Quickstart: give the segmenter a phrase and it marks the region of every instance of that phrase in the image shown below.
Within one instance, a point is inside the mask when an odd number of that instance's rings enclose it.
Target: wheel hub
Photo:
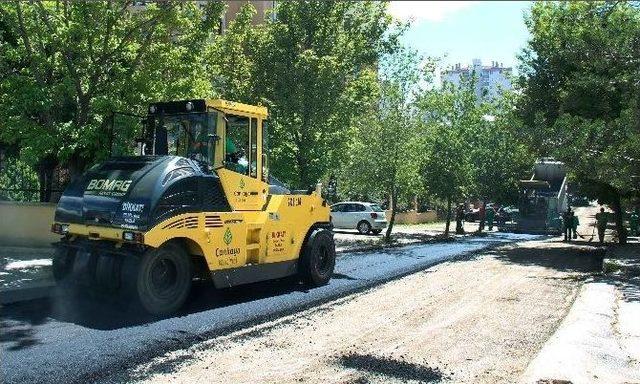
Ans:
[[[163,258],[156,261],[151,269],[151,287],[154,292],[160,295],[172,289],[177,282],[177,270],[175,264],[167,259]]]

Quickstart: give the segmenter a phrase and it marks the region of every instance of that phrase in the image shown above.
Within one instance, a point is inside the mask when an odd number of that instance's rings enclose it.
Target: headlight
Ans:
[[[144,236],[141,232],[124,231],[122,234],[122,239],[125,241],[131,242],[144,243]]]
[[[55,223],[51,225],[51,231],[54,233],[64,235],[68,233],[69,231],[69,224],[65,224]]]

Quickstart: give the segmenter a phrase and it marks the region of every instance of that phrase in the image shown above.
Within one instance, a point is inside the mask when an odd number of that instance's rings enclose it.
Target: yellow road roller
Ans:
[[[53,274],[58,284],[93,289],[109,293],[122,293],[136,300],[147,312],[158,315],[170,314],[181,308],[188,296],[194,279],[210,279],[216,287],[221,288],[296,275],[312,286],[326,284],[332,276],[335,264],[335,246],[331,229],[329,206],[320,193],[320,185],[301,191],[292,191],[269,175],[267,148],[267,108],[218,99],[211,100],[197,99],[152,103],[141,120],[143,128],[137,140],[137,147],[126,155],[114,156],[94,166],[67,187],[57,206],[52,231],[61,236],[53,262]]]

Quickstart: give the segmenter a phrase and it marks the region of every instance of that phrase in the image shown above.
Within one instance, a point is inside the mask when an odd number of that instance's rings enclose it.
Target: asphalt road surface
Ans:
[[[255,284],[219,291],[207,286],[197,286],[184,310],[173,318],[151,318],[126,309],[123,303],[83,299],[74,301],[64,295],[55,295],[51,298],[10,305],[2,308],[0,315],[0,376],[4,383],[68,383],[92,381],[107,382],[126,382],[126,370],[169,351],[184,348],[210,338],[285,315],[362,290],[423,269],[440,262],[509,242],[535,238],[535,236],[492,233],[488,236],[462,238],[454,242],[414,245],[377,252],[341,254],[337,261],[335,275],[328,285],[308,290],[293,279]]]

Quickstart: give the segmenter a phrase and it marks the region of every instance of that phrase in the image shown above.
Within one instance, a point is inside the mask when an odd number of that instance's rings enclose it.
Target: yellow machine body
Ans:
[[[167,218],[144,231],[98,225],[91,225],[57,222],[53,225],[65,225],[65,234],[71,240],[82,238],[89,240],[114,242],[116,248],[132,244],[158,249],[168,242],[175,241],[183,245],[189,254],[195,257],[202,257],[218,286],[229,286],[245,282],[257,281],[289,274],[295,267],[294,263],[300,256],[305,239],[315,225],[330,225],[330,210],[317,188],[313,192],[304,194],[273,194],[269,193],[267,158],[263,148],[264,122],[268,115],[267,108],[217,99],[205,101],[207,110],[218,111],[215,135],[218,140],[213,144],[212,158],[208,159],[212,170],[218,177],[231,210],[222,212],[210,211],[181,213]],[[235,116],[250,119],[250,170],[243,174],[228,168],[226,161],[227,123]],[[255,273],[261,273],[255,266],[283,265],[280,271],[273,274],[266,274],[264,278],[247,277],[234,280],[234,276],[222,274],[223,278],[215,280],[216,272],[232,271],[237,272],[246,267],[252,267]],[[124,241],[124,232],[136,233],[135,241]]]

